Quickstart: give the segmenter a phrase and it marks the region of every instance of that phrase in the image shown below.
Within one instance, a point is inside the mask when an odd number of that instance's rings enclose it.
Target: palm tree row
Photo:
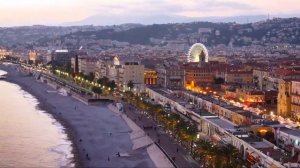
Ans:
[[[200,139],[196,142],[196,147],[194,153],[194,157],[198,158],[200,161],[200,163],[204,163],[204,167],[215,168],[239,168],[243,167],[244,162],[238,150],[233,146],[229,144],[227,145],[215,145],[211,142],[206,140]]]
[[[106,77],[105,77],[95,80],[94,81],[87,77],[82,74],[80,74],[77,76],[75,76],[75,73],[71,74],[61,71],[57,70],[59,71],[54,71],[54,75],[55,75],[60,78],[62,78],[71,82],[73,82],[77,85],[87,89],[95,93],[96,95],[109,94],[114,91],[117,86],[114,80],[110,80]],[[90,76],[92,76],[91,74]]]
[[[165,129],[172,133],[174,137],[187,144],[190,144],[191,142],[196,140],[198,131],[197,126],[194,122],[184,120],[179,114],[165,112],[164,108],[160,105],[155,105],[141,99],[141,97],[137,96],[136,96],[130,92],[127,92],[127,100],[134,105],[143,111],[144,111],[149,115],[156,121],[163,125]]]
[[[198,130],[196,123],[184,120],[179,114],[166,112],[161,105],[155,105],[144,100],[140,97],[135,95],[131,92],[127,92],[126,95],[127,101],[132,104],[136,107],[145,112],[160,124],[164,126],[168,132],[172,132],[173,137],[180,140],[182,145],[189,148],[191,144],[191,152],[193,157],[195,158],[206,167],[213,168],[237,168],[242,167],[243,161],[240,155],[238,150],[231,145],[213,145],[212,142],[197,138]],[[195,146],[192,151],[192,146]]]

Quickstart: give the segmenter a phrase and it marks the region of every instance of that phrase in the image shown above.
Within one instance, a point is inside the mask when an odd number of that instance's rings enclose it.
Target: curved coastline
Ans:
[[[35,97],[37,99],[38,103],[37,107],[44,111],[48,114],[52,116],[55,121],[59,123],[66,134],[69,141],[71,141],[71,145],[72,149],[71,152],[73,155],[73,159],[72,163],[74,163],[75,167],[82,167],[84,166],[80,159],[78,146],[76,145],[75,144],[75,138],[69,125],[67,121],[62,117],[57,114],[53,108],[51,108],[51,105],[47,104],[42,97],[35,92],[29,87],[25,85],[26,84],[19,80],[14,80],[14,78],[10,76],[13,70],[1,64],[0,65],[0,70],[3,70],[7,72],[7,77],[5,80],[5,81],[18,85],[21,89]]]
[[[74,117],[70,117],[71,111],[69,105],[67,111],[66,108],[57,106],[49,101],[53,101],[52,99],[48,101],[47,95],[41,93],[42,91],[34,88],[42,85],[45,86],[41,89],[45,92],[52,89],[49,85],[38,83],[34,78],[23,75],[16,70],[16,67],[10,66],[0,65],[0,69],[7,71],[7,81],[19,85],[24,90],[36,97],[39,102],[39,108],[46,111],[49,114],[64,127],[65,132],[72,144],[72,153],[74,157],[74,162],[75,167],[98,167],[118,167],[122,166],[129,167],[155,167],[155,165],[149,156],[146,149],[139,149],[133,152],[131,149],[133,145],[129,135],[130,130],[124,121],[120,122],[122,119],[111,111],[110,114],[91,116],[84,110],[89,107],[85,107],[81,112]],[[95,125],[98,129],[102,129],[103,133],[95,133],[90,130],[94,128],[86,124],[85,120],[99,119],[99,122],[106,120],[113,128],[108,127],[100,128],[101,125]],[[129,153],[130,158],[126,157],[116,158],[112,152],[119,150],[122,152]],[[73,99],[68,101],[76,102],[75,111],[78,102],[78,108],[83,108],[84,104],[72,98],[61,98],[63,99]],[[101,139],[108,140],[106,139],[114,137],[110,142],[104,141],[102,149],[97,147],[102,144],[98,144]],[[110,131],[118,132],[111,137],[106,133]],[[102,154],[100,155],[102,151],[108,153],[105,158]],[[96,118],[99,117],[104,117],[109,115],[111,119],[105,118]],[[91,111],[95,109],[95,107],[91,107]],[[117,133],[120,132],[124,132],[124,128],[126,133]],[[86,158],[91,157],[91,161]],[[83,122],[76,121],[75,120],[81,120]],[[94,150],[93,145],[97,145],[96,146]],[[107,150],[111,148],[111,152]],[[88,133],[81,133],[86,132]]]

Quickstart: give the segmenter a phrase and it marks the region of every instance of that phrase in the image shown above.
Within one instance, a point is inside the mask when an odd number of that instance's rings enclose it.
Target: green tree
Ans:
[[[222,84],[226,81],[224,79],[219,77],[220,78],[215,78],[214,80],[215,84]]]
[[[107,86],[109,82],[109,79],[107,77],[104,77],[100,78],[96,81],[102,85]]]
[[[131,91],[133,89],[134,85],[132,81],[130,80],[127,84],[127,86],[130,90]]]
[[[101,93],[102,95],[102,89],[99,87],[93,86],[92,89],[93,92],[100,95]]]
[[[93,81],[94,81],[95,77],[95,74],[92,72],[90,72],[88,78],[88,80]]]
[[[108,82],[108,87],[112,88],[110,89],[113,90],[117,87],[115,86],[117,86],[114,80]]]

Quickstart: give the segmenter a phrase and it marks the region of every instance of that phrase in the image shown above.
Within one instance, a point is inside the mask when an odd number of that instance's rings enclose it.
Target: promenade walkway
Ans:
[[[133,106],[126,103],[124,103],[124,107],[126,115],[139,126],[143,129],[144,126],[148,128],[144,129],[144,130],[148,136],[162,148],[175,163],[179,168],[183,168],[187,167],[192,168],[199,168],[200,166],[188,153],[185,149],[180,146],[177,142],[166,133],[165,132],[162,127],[157,127],[157,123],[152,119],[147,117],[147,116]],[[158,129],[154,129],[156,126],[157,128]]]

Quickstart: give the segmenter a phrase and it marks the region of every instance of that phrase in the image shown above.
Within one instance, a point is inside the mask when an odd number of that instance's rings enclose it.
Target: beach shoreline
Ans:
[[[72,105],[76,104],[75,107],[75,112],[77,104],[80,112],[72,118],[70,114],[74,114],[74,109],[72,109],[66,105],[59,105],[63,103],[53,104],[55,98],[60,97],[56,95],[46,97],[51,93],[43,93],[34,87],[44,87],[44,92],[51,88],[51,87],[43,83],[38,82],[32,77],[27,76],[18,72],[16,65],[11,66],[1,65],[0,63],[0,69],[1,69],[7,72],[7,77],[6,81],[19,85],[22,89],[36,97],[39,102],[38,107],[43,110],[48,114],[49,114],[58,122],[62,125],[67,136],[72,145],[73,162],[75,167],[130,167],[135,167],[139,166],[148,167],[155,167],[153,162],[149,156],[146,149],[140,149],[132,152],[132,141],[130,142],[128,129],[123,126],[125,122],[118,124],[119,120],[111,111],[109,112],[113,114],[106,114],[102,116],[109,116],[114,117],[107,123],[113,123],[112,128],[104,126],[106,128],[101,128],[101,125],[94,124],[94,126],[104,130],[105,133],[97,133],[90,130],[95,128],[85,123],[89,120],[99,119],[99,122],[109,120],[109,118],[99,118],[100,114],[88,114],[88,112],[93,111],[96,107],[99,112],[98,107],[92,106],[88,106],[69,96],[65,98],[68,102],[72,101]],[[129,153],[130,157],[116,158],[112,152],[121,150]],[[108,158],[101,154],[102,150],[108,153]],[[101,142],[105,144],[103,150],[98,146]],[[118,132],[110,137],[107,132]],[[89,144],[97,145],[97,150]],[[125,129],[127,133],[118,133]],[[107,140],[113,138],[111,143]],[[105,103],[103,106],[107,106]],[[91,157],[91,159],[87,158]]]
[[[3,70],[7,72],[7,77],[5,81],[18,85],[20,88],[26,92],[27,92],[32,95],[38,100],[38,104],[37,107],[42,110],[49,115],[54,118],[55,121],[62,125],[63,129],[63,130],[67,136],[68,139],[71,143],[72,150],[71,151],[73,158],[72,162],[75,166],[76,168],[83,167],[84,167],[84,165],[81,160],[79,154],[80,156],[80,153],[77,145],[74,144],[76,144],[75,139],[76,139],[73,134],[71,129],[67,121],[57,113],[56,113],[54,109],[50,107],[50,105],[45,102],[44,99],[33,91],[32,88],[28,87],[22,82],[18,81],[20,80],[15,80],[10,76],[11,70],[4,66],[0,64],[0,70]]]

